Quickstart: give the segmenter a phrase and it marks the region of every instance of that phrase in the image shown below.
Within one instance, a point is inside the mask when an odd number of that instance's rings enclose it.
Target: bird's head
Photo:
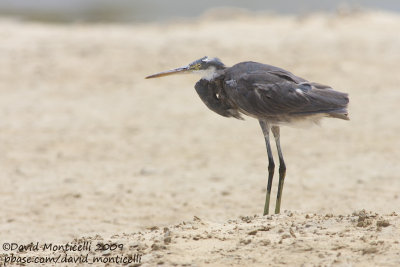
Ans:
[[[197,73],[201,75],[206,79],[210,79],[218,75],[221,70],[225,69],[225,65],[217,58],[204,57],[197,60],[185,66],[165,71],[154,74],[146,77],[146,79],[152,78],[156,78],[174,74],[183,73]]]

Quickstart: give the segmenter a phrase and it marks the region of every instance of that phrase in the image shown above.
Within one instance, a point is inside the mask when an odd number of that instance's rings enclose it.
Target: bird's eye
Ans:
[[[201,64],[196,64],[192,66],[191,69],[196,70],[200,70]]]

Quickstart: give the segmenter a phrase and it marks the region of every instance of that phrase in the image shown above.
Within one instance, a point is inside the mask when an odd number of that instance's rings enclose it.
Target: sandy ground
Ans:
[[[119,25],[51,25],[5,20],[0,20],[0,202],[0,242],[27,244],[31,242],[62,244],[87,240],[98,242],[123,244],[123,250],[97,252],[91,251],[89,255],[109,256],[141,254],[141,266],[153,266],[157,264],[194,266],[211,265],[279,265],[400,266],[400,219],[394,212],[399,212],[400,164],[399,117],[400,85],[400,15],[373,12],[295,17],[237,15],[233,17],[207,15],[197,20],[165,24]],[[327,84],[351,95],[350,121],[327,119],[318,128],[281,128],[281,140],[288,169],[283,196],[283,214],[262,217],[266,183],[267,159],[263,138],[257,121],[250,118],[245,121],[223,118],[207,110],[192,87],[199,77],[189,75],[153,80],[144,80],[145,75],[186,64],[205,55],[220,57],[228,66],[247,59],[283,67],[306,79]],[[3,246],[0,250],[0,262],[12,252],[18,255],[53,255],[53,252],[25,252],[9,251]],[[273,191],[275,196],[277,181],[275,176]]]

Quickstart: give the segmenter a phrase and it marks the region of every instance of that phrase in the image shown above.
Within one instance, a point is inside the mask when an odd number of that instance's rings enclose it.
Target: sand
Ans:
[[[90,256],[112,256],[141,254],[141,266],[166,265],[209,266],[277,265],[400,266],[399,228],[400,148],[399,132],[400,74],[400,16],[388,13],[372,12],[335,14],[315,14],[301,17],[287,16],[238,14],[232,17],[209,14],[193,21],[181,21],[163,24],[91,24],[51,25],[0,19],[0,202],[0,241],[21,244],[63,244],[84,241],[124,244],[121,251],[90,252]],[[219,57],[227,65],[250,60],[277,65],[309,80],[323,83],[350,94],[350,121],[326,119],[319,126],[299,128],[281,127],[281,140],[287,167],[281,214],[262,217],[267,177],[267,158],[262,134],[257,121],[249,118],[244,121],[220,117],[207,109],[192,88],[199,77],[189,75],[150,80],[143,78],[155,72],[184,65],[206,55]],[[12,253],[26,256],[55,255],[59,252],[9,251],[0,247],[0,261]],[[272,190],[275,197],[277,182],[276,176]],[[54,266],[75,265],[58,263]]]

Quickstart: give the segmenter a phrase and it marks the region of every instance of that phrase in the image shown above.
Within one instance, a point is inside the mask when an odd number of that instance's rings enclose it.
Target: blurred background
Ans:
[[[74,22],[78,21],[91,22],[147,22],[151,21],[162,22],[169,21],[176,18],[192,18],[200,15],[210,8],[221,8],[240,9],[259,13],[264,12],[284,14],[306,14],[318,11],[332,12],[341,9],[379,9],[400,12],[400,2],[395,0],[319,0],[282,1],[266,0],[251,0],[247,1],[233,0],[215,0],[193,1],[172,0],[168,1],[158,0],[116,0],[112,1],[102,0],[40,0],[36,1],[18,0],[2,0],[0,3],[0,15],[14,16],[23,19],[35,20],[53,22]]]
[[[400,1],[214,1],[117,0],[113,1],[1,0],[0,5],[0,201],[0,232],[4,240],[27,239],[67,240],[86,235],[112,235],[116,233],[129,233],[155,225],[169,225],[192,219],[195,214],[204,220],[223,222],[233,218],[262,213],[267,181],[267,155],[261,130],[256,120],[247,117],[245,121],[224,118],[212,113],[200,100],[193,87],[199,77],[192,75],[171,76],[160,79],[144,80],[147,75],[187,64],[204,56],[217,56],[228,66],[243,61],[252,60],[281,67],[309,80],[329,85],[350,95],[350,121],[325,119],[319,127],[301,128],[281,127],[281,140],[287,168],[282,208],[303,213],[321,213],[348,214],[363,208],[385,214],[399,209],[400,167],[399,79],[400,67]],[[276,175],[272,191],[275,197],[278,179]]]

